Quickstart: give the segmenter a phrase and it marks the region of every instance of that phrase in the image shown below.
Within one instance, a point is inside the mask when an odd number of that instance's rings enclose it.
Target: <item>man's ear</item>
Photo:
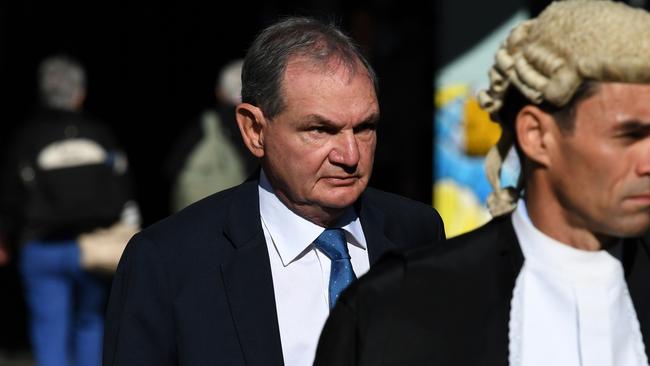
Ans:
[[[264,156],[263,132],[266,121],[262,112],[259,108],[248,103],[241,103],[236,108],[236,118],[244,143],[254,156],[260,158]]]
[[[553,117],[536,106],[532,105],[526,105],[518,113],[515,123],[516,137],[523,152],[531,161],[543,166],[548,167],[552,160],[552,155],[557,143],[556,139],[559,132],[558,127]]]

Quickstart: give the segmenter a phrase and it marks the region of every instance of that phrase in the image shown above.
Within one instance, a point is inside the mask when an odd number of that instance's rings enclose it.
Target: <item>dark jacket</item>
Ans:
[[[42,109],[23,125],[11,140],[11,144],[7,149],[3,161],[0,194],[3,231],[12,233],[21,242],[33,239],[46,240],[71,239],[82,233],[112,224],[119,219],[125,203],[133,198],[129,179],[126,156],[119,147],[108,127],[79,113],[60,110]]]
[[[129,244],[117,270],[109,303],[104,348],[104,366],[233,365],[282,365],[283,361],[269,257],[259,215],[258,180],[251,180],[237,187],[212,195],[136,235]],[[440,217],[431,207],[388,193],[367,189],[358,201],[357,208],[366,239],[371,266],[384,252],[419,245],[434,244],[444,239],[444,231]]]
[[[444,366],[508,365],[510,303],[515,282],[524,260],[509,215],[493,220],[481,228],[448,241],[443,247],[418,249],[388,257],[343,293],[324,328],[318,348],[315,365],[349,366],[354,365],[429,365]],[[640,238],[624,242],[623,263],[626,279],[646,343],[650,335],[650,247]]]

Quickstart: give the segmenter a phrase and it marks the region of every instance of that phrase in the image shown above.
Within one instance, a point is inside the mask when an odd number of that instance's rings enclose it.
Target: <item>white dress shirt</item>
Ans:
[[[580,250],[552,239],[534,227],[527,213],[524,201],[520,200],[512,218],[513,225],[525,259],[524,264],[517,278],[512,298],[509,328],[509,364],[515,366],[560,366],[564,365],[579,366],[627,366],[648,365],[638,320],[627,287],[621,262],[605,250],[595,251]]]
[[[260,176],[259,192],[261,220],[270,259],[278,321],[285,366],[304,366],[313,364],[317,343],[323,326],[329,314],[329,295],[330,259],[314,247],[313,242],[325,229],[299,216],[286,207],[275,194],[263,170]],[[354,272],[358,278],[369,270],[369,261],[366,242],[359,218],[351,207],[345,214],[340,223],[340,227],[344,230]]]

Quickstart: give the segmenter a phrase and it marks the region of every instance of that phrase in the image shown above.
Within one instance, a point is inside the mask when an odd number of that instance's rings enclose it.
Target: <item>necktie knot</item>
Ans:
[[[344,232],[342,229],[338,228],[325,229],[314,242],[315,246],[325,254],[330,260],[334,261],[344,259],[350,259]]]

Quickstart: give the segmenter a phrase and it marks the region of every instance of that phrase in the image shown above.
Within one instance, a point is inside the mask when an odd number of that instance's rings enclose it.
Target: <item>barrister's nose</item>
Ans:
[[[639,157],[635,168],[637,175],[642,176],[646,175],[650,175],[650,137],[645,139],[649,141],[642,141],[645,145],[645,149],[643,153]]]

